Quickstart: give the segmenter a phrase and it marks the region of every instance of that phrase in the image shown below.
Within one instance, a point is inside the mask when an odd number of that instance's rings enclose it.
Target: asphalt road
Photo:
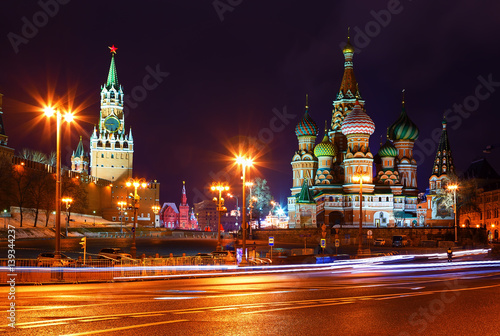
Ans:
[[[442,260],[423,263],[417,262],[401,264],[373,264],[295,272],[202,278],[136,282],[38,286],[16,286],[17,325],[15,331],[7,326],[6,303],[2,304],[0,333],[5,334],[28,335],[283,335],[494,335],[500,334],[500,269],[497,264],[488,266],[476,261],[446,263]]]

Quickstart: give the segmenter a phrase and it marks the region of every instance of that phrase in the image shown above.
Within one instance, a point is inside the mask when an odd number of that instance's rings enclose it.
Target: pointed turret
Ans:
[[[111,51],[112,56],[106,84],[106,88],[109,90],[113,87],[117,90],[119,90],[119,85],[118,81],[116,68],[115,63],[115,59],[116,49],[117,49],[114,45],[111,47],[109,47]]]
[[[80,136],[80,140],[76,150],[74,153],[74,157],[77,158],[82,158],[85,154],[82,140],[82,136]]]
[[[443,175],[447,175],[454,174],[454,166],[453,162],[452,153],[449,142],[447,132],[447,124],[446,117],[443,117],[442,126],[442,131],[439,142],[433,168],[433,175],[440,177]]]
[[[336,99],[348,98],[353,99],[355,98],[362,99],[359,90],[357,82],[354,74],[353,65],[353,61],[354,49],[350,42],[350,35],[348,29],[348,35],[347,42],[343,50],[345,60],[344,65],[344,72],[339,92]]]
[[[187,198],[185,186],[185,181],[183,181],[182,196],[181,205],[186,205],[187,203]]]
[[[133,141],[132,132],[132,128],[130,128],[129,133],[128,139],[129,141]]]
[[[308,183],[307,179],[304,179],[304,180],[301,191],[298,195],[297,203],[306,204],[315,204],[315,202],[311,191],[308,185]]]
[[[81,135],[80,138],[79,142],[75,151],[73,151],[73,154],[71,158],[72,170],[73,171],[81,173],[88,173],[89,158],[85,151],[83,144],[82,137]]]

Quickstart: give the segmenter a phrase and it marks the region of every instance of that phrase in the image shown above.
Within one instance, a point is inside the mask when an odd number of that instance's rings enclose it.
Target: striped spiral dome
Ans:
[[[312,118],[310,116],[307,109],[306,110],[306,111],[300,122],[297,125],[295,129],[295,133],[297,137],[304,136],[317,136],[318,132],[318,128],[316,124]]]
[[[385,144],[381,147],[378,153],[380,157],[396,157],[398,153],[397,150],[390,140],[387,140]]]
[[[375,129],[375,125],[371,118],[362,110],[360,105],[357,100],[353,109],[347,116],[342,123],[341,130],[344,135],[355,134],[367,134],[372,135]]]
[[[406,113],[405,107],[403,103],[402,111],[398,119],[389,127],[388,134],[390,139],[395,140],[414,140],[413,141],[417,139],[419,135],[419,131],[417,127],[410,119]]]

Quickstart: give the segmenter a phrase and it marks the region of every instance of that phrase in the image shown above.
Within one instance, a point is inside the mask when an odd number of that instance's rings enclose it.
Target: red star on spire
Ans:
[[[107,47],[111,50],[109,51],[113,54],[116,54],[116,50],[119,48],[116,48],[113,44],[112,47]]]

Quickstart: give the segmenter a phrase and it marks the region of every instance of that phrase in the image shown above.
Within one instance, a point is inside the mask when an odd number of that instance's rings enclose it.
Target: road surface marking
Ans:
[[[68,324],[68,322],[58,322],[54,323],[49,323],[34,325],[19,326],[19,324],[16,324],[16,328],[23,329],[34,328],[39,327],[52,326],[57,325]]]
[[[77,321],[79,322],[93,322],[107,320],[116,319],[120,319],[120,317],[108,317],[104,318],[97,318],[83,319]]]
[[[75,336],[88,335],[92,335],[102,333],[112,332],[122,330],[132,329],[136,328],[147,327],[157,325],[173,323],[189,321],[187,320],[174,320],[170,321],[167,321],[157,322],[145,324],[129,326],[119,327],[110,329],[100,330],[91,331],[72,334],[67,334],[63,336]]]
[[[154,314],[143,315],[131,316],[129,317],[136,318],[148,317],[155,316],[162,316],[165,314],[156,314],[152,313]]]
[[[244,312],[241,314],[251,314],[268,312],[275,311],[288,310],[297,309],[310,308],[314,308],[324,306],[340,305],[344,304],[353,303],[351,302],[332,302],[334,303],[317,304],[313,305],[301,306],[288,307],[276,308],[264,310],[248,312]]]
[[[228,308],[224,308],[212,309],[212,311],[222,311],[231,310],[235,310],[239,308],[235,307],[226,307]]]

